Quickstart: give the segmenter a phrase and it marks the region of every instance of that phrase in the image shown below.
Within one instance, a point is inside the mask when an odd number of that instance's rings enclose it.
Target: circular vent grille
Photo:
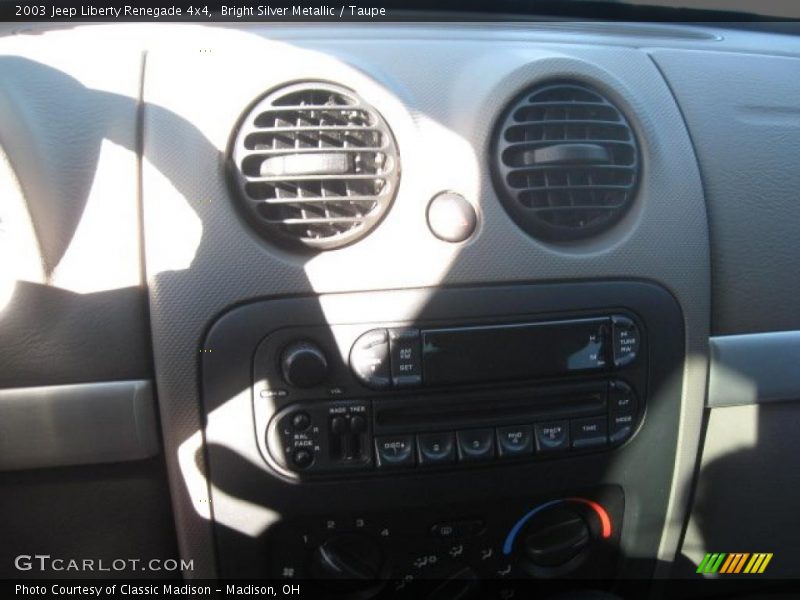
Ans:
[[[639,154],[635,136],[627,120],[618,108],[598,92],[582,84],[554,83],[538,86],[529,90],[508,109],[497,130],[494,151],[494,178],[498,193],[508,212],[518,225],[532,235],[551,241],[565,241],[588,237],[608,228],[624,215],[634,198],[639,176]]]
[[[287,86],[268,95],[256,104],[243,120],[233,142],[230,165],[234,182],[245,214],[263,236],[273,241],[318,250],[337,248],[362,238],[379,222],[391,205],[399,182],[399,155],[391,131],[379,113],[350,90],[326,83],[305,83]]]

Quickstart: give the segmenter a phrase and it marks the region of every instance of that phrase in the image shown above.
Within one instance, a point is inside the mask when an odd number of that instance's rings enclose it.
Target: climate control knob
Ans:
[[[321,348],[311,341],[298,341],[292,343],[285,348],[281,356],[281,369],[284,380],[290,385],[301,388],[310,388],[322,383],[328,375],[328,363],[326,355]]]
[[[341,590],[362,590],[382,586],[381,578],[385,577],[383,555],[379,544],[370,537],[358,534],[341,534],[326,541],[313,553],[311,573],[313,578],[326,581],[329,588]]]
[[[566,564],[580,555],[591,542],[591,535],[589,527],[584,518],[571,508],[562,505],[554,507],[539,514],[529,523],[523,542],[523,551],[526,558],[534,565],[542,567],[558,567]]]

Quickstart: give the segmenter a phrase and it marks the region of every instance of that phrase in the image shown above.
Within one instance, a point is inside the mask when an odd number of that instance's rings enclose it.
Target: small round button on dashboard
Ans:
[[[434,197],[427,208],[427,218],[429,227],[435,236],[444,241],[455,243],[463,242],[472,236],[477,224],[477,215],[474,207],[462,195],[452,192],[444,192]]]

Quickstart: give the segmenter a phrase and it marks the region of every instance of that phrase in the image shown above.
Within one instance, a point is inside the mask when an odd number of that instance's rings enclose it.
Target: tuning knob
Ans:
[[[371,538],[360,534],[342,534],[328,540],[318,547],[313,556],[311,572],[314,579],[327,580],[330,587],[338,589],[364,589],[381,586],[380,580],[383,575],[383,556],[379,544]]]
[[[304,341],[297,341],[286,347],[281,355],[281,369],[284,380],[290,385],[301,388],[307,388],[315,386],[324,381],[328,373],[328,362],[324,352],[314,342]]]

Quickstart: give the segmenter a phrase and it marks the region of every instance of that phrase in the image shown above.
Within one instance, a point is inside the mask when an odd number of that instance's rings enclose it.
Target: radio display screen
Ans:
[[[584,319],[531,323],[422,330],[423,371],[425,383],[433,385],[505,380],[522,380],[545,376],[553,376],[570,372],[605,369],[607,365],[607,347],[611,321],[607,318],[589,318]]]

